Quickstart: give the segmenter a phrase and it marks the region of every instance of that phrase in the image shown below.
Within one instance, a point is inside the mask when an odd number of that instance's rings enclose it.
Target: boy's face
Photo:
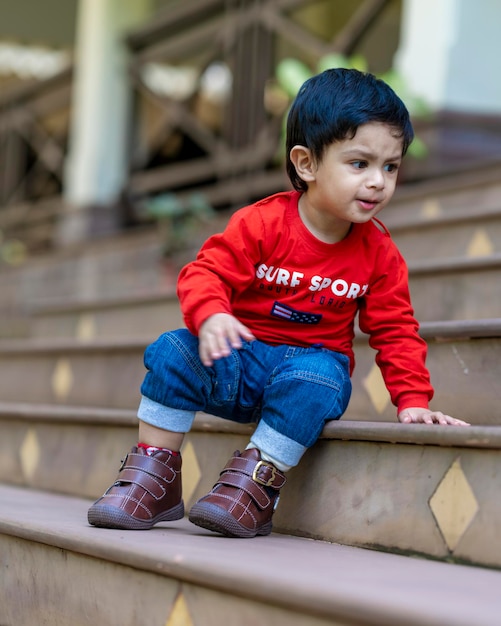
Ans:
[[[371,122],[359,127],[354,137],[333,143],[326,150],[320,162],[313,161],[309,150],[300,146],[293,147],[291,157],[299,174],[308,183],[308,191],[304,193],[300,200],[300,210],[301,216],[307,227],[320,239],[334,242],[341,239],[347,234],[352,223],[362,223],[367,222],[386,206],[395,191],[398,170],[402,160],[402,139],[396,135],[395,129],[383,123]]]

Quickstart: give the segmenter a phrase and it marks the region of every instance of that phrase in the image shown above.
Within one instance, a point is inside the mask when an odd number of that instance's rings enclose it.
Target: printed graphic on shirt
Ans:
[[[302,324],[318,324],[322,318],[322,314],[316,314],[300,311],[279,302],[275,300],[271,311],[271,315],[292,322]]]
[[[306,289],[310,292],[319,293],[325,291],[335,297],[349,299],[353,300],[365,295],[368,289],[368,284],[360,284],[356,282],[348,281],[341,277],[334,277],[315,275],[309,278],[302,272],[296,271],[263,263],[257,267],[256,274],[256,278],[271,286],[273,285],[278,294],[282,290],[288,294],[291,290],[295,295],[302,287]]]

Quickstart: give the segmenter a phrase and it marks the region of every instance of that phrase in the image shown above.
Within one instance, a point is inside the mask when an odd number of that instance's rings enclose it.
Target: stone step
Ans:
[[[48,403],[133,409],[137,408],[140,386],[144,376],[143,355],[150,337],[133,339],[98,339],[84,342],[71,339],[0,341],[0,397],[6,402]],[[439,409],[477,424],[499,424],[498,388],[501,375],[501,318],[476,321],[462,321],[423,323],[420,332],[429,344],[428,364],[436,391],[433,405]],[[395,421],[395,412],[374,361],[374,351],[368,346],[366,336],[357,336],[355,345],[357,363],[353,377],[354,389],[347,415],[352,419]]]
[[[178,268],[191,258],[206,236],[224,227],[229,215],[218,214],[216,221],[196,238],[192,249],[167,266],[162,260],[162,243],[155,229],[151,228],[112,237],[105,237],[52,252],[33,256],[17,267],[2,267],[0,273],[0,288],[2,295],[0,337],[10,332],[18,336],[27,332],[22,317],[44,300],[98,300],[102,298],[119,297],[123,298],[172,288]],[[465,234],[443,237],[440,246],[422,241],[423,250],[406,244],[404,231],[427,227],[436,222],[443,233],[442,220],[458,220],[479,219],[478,229],[482,229],[483,224],[489,238],[498,240],[493,228],[487,227],[485,220],[498,213],[501,207],[501,165],[497,164],[478,170],[401,186],[390,204],[380,216],[398,240],[400,228],[404,252],[409,251],[409,260],[428,258],[441,247],[441,256],[460,256],[471,247],[474,253],[491,248],[493,254],[499,251],[497,245],[486,243],[484,233],[472,229],[471,238]],[[4,326],[8,320],[11,324],[4,333]]]
[[[496,317],[500,314],[499,300],[501,295],[501,253],[475,258],[426,259],[409,263],[409,283],[415,315],[420,322],[439,320],[471,320]]]
[[[388,216],[383,212],[381,217],[406,260],[410,263],[424,259],[444,259],[452,257],[477,258],[501,253],[501,199],[498,207],[481,211],[477,210],[465,215],[457,211],[442,212],[424,219],[419,215],[412,215],[407,212],[392,214]]]
[[[488,210],[498,210],[501,206],[501,163],[498,162],[478,169],[438,177],[398,186],[395,194],[389,205],[385,208],[383,221],[387,220],[394,225],[405,223],[409,219],[421,218],[423,222],[450,214],[461,215],[465,216]]]
[[[138,401],[140,384],[144,376],[143,352],[149,340],[132,338],[124,340],[109,340],[103,339],[86,342],[71,339],[49,340],[5,340],[0,343],[0,395],[3,401],[67,404],[79,406],[101,406],[111,408],[136,408]]]
[[[154,339],[163,332],[184,326],[175,290],[171,288],[142,294],[83,300],[69,299],[43,301],[31,307],[29,326],[31,336],[41,338],[58,337],[91,340],[99,337],[112,339],[138,335]],[[455,258],[415,260],[409,263],[410,286],[416,318],[422,322],[441,320],[471,320],[495,317],[500,313],[497,295],[501,278],[501,252],[493,255],[475,258],[459,257]]]
[[[96,529],[86,524],[87,500],[0,485],[0,498],[3,504],[0,514],[0,537],[3,571],[0,592],[0,621],[4,626],[37,624],[95,626],[114,626],[118,624],[137,626],[248,624],[267,626],[414,626],[496,626],[499,622],[501,573],[497,571],[418,559],[277,534],[245,541],[220,537],[191,525],[185,520],[160,525],[151,532],[130,532]]]
[[[429,322],[421,324],[420,334],[427,341],[428,349],[427,361],[435,391],[432,407],[475,424],[501,424],[501,417],[497,400],[501,373],[501,318],[480,320]],[[352,380],[354,390],[346,415],[347,419],[356,419],[394,421],[395,409],[391,403],[379,369],[375,363],[375,351],[368,345],[366,336],[359,334],[355,339],[356,365]]]
[[[85,341],[101,337],[114,338],[122,338],[138,332],[144,337],[149,335],[153,340],[163,332],[184,326],[177,296],[174,289],[133,296],[111,297],[83,301],[72,299],[46,301],[32,307],[30,314],[30,333],[32,337],[72,337]]]
[[[166,283],[170,289],[173,283],[172,270],[163,266],[161,251],[161,242],[157,232],[153,229],[120,236],[105,237],[44,254],[34,255],[18,266],[3,266],[0,272],[0,288],[2,295],[0,310],[2,317],[13,320],[29,313],[33,304],[46,300],[78,299],[83,300],[143,294],[161,290]]]
[[[94,257],[60,258],[56,255],[16,268],[3,269],[0,273],[0,286],[3,296],[0,305],[0,338],[35,336],[118,336],[152,328],[152,337],[166,329],[180,326],[181,318],[174,297],[176,276],[181,266],[195,254],[195,249],[168,265],[162,262],[156,235],[140,235],[137,242],[123,250],[115,243],[106,254],[100,248],[94,251]],[[501,210],[497,209],[462,216],[460,211],[431,219],[409,218],[409,212],[389,214],[383,218],[409,264],[410,283],[417,316],[422,321],[444,319],[471,319],[496,316],[499,312],[494,297],[501,261]],[[166,324],[162,315],[168,315],[170,320]]]
[[[501,544],[497,539],[501,515],[501,504],[498,496],[501,483],[501,428],[478,426],[462,428],[353,421],[343,420],[327,424],[319,441],[306,453],[299,466],[290,471],[273,521],[277,532],[351,545],[431,558],[501,568]],[[133,411],[2,403],[0,407],[0,481],[21,488],[29,488],[94,499],[100,496],[115,478],[122,458],[137,440],[137,419]],[[210,489],[233,451],[246,447],[254,425],[240,425],[200,413],[183,445],[183,495],[187,509]]]
[[[493,254],[501,252],[501,164],[496,164],[490,167],[457,175],[441,177],[398,187],[394,198],[379,216],[388,228],[404,256],[409,262],[422,259],[457,257],[464,256],[468,258]]]
[[[91,340],[98,337],[119,338],[134,335],[148,336],[153,339],[163,332],[184,326],[174,287],[142,294],[91,299],[50,299],[32,305],[30,313],[30,334],[34,337],[72,337],[84,340]],[[421,322],[441,320],[471,320],[495,317],[499,315],[498,293],[501,280],[501,252],[477,258],[457,257],[442,259],[428,258],[409,262],[410,287],[416,317]]]

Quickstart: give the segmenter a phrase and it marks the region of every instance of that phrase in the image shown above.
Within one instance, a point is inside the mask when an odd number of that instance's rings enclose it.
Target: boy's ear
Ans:
[[[314,160],[312,156],[311,150],[301,145],[295,145],[290,152],[290,159],[294,166],[299,177],[306,182],[313,182],[315,179],[315,173],[316,169]]]

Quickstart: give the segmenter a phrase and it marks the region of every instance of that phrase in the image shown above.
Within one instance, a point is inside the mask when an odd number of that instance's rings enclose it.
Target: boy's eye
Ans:
[[[390,163],[386,165],[385,165],[384,169],[388,172],[393,172],[397,170],[398,170],[398,165],[395,163]]]
[[[354,168],[361,169],[367,167],[367,162],[365,161],[361,161],[361,160],[359,161],[354,161],[351,163]]]

